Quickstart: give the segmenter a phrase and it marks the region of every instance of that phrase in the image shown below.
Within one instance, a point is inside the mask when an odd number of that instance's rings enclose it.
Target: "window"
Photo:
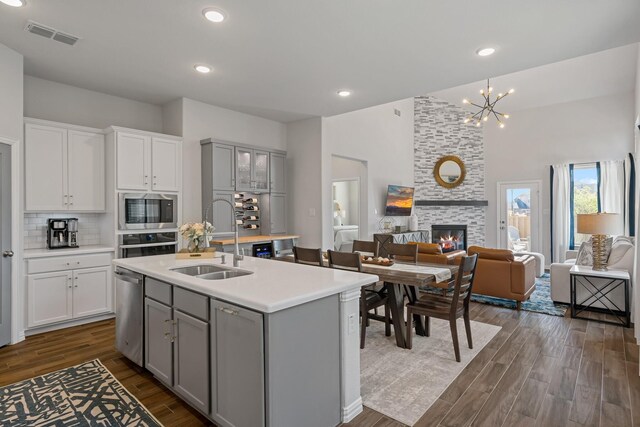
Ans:
[[[573,233],[574,237],[573,242],[573,247],[578,248],[582,242],[587,241],[591,236],[577,233],[577,215],[582,214],[595,213],[599,212],[598,189],[598,169],[596,163],[590,163],[588,164],[577,164],[573,166],[572,175],[573,189],[571,210],[573,213]]]

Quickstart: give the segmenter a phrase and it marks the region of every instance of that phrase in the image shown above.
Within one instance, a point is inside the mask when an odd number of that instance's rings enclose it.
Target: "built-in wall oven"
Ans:
[[[178,236],[176,232],[162,232],[158,233],[135,233],[121,234],[119,237],[119,254],[120,258],[131,258],[135,257],[159,255],[170,254],[176,253],[178,242]]]
[[[137,230],[152,229],[177,228],[177,216],[178,202],[177,195],[173,194],[143,193],[120,193],[119,198],[119,230]]]

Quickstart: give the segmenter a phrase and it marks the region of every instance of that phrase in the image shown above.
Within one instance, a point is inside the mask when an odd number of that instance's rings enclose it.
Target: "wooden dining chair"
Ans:
[[[316,249],[306,248],[295,246],[293,248],[294,258],[295,262],[302,264],[318,266],[323,267],[323,257],[321,248]]]
[[[370,289],[375,283],[361,287],[360,309],[361,321],[360,349],[364,349],[365,344],[366,328],[369,324],[370,319],[381,321],[385,322],[385,336],[391,336],[391,329],[389,311],[387,304],[388,298],[386,292],[381,292]],[[361,272],[362,268],[361,258],[359,253],[340,252],[328,250],[328,255],[329,267],[339,269]],[[384,317],[369,312],[383,306],[385,310]]]
[[[418,246],[413,244],[407,244],[389,243],[384,246],[389,255],[389,258],[404,262],[417,263],[418,257]]]
[[[457,362],[461,361],[456,322],[458,318],[463,317],[469,348],[473,349],[469,315],[469,304],[477,261],[477,254],[461,258],[458,272],[451,282],[454,289],[452,297],[447,297],[430,294],[426,294],[414,302],[407,303],[407,319],[413,315],[424,316],[426,320],[425,331],[427,338],[430,334],[430,318],[432,317],[449,320],[455,355]],[[412,333],[411,322],[407,322],[406,329],[406,341],[408,350],[412,348]]]
[[[379,251],[379,242],[375,241],[370,241],[354,240],[353,243],[352,252],[359,252],[367,254],[373,254],[373,257],[378,257]]]

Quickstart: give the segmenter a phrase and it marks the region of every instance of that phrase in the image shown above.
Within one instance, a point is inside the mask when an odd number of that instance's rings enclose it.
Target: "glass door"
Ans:
[[[528,181],[524,182],[506,182],[498,183],[498,242],[501,248],[511,249],[515,252],[541,252],[540,231],[540,191],[541,183],[537,181]]]

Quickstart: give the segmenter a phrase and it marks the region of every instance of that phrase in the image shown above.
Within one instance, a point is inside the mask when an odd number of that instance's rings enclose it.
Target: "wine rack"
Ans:
[[[248,231],[260,230],[260,203],[257,195],[242,193],[235,193],[234,195],[235,217],[237,225]]]

